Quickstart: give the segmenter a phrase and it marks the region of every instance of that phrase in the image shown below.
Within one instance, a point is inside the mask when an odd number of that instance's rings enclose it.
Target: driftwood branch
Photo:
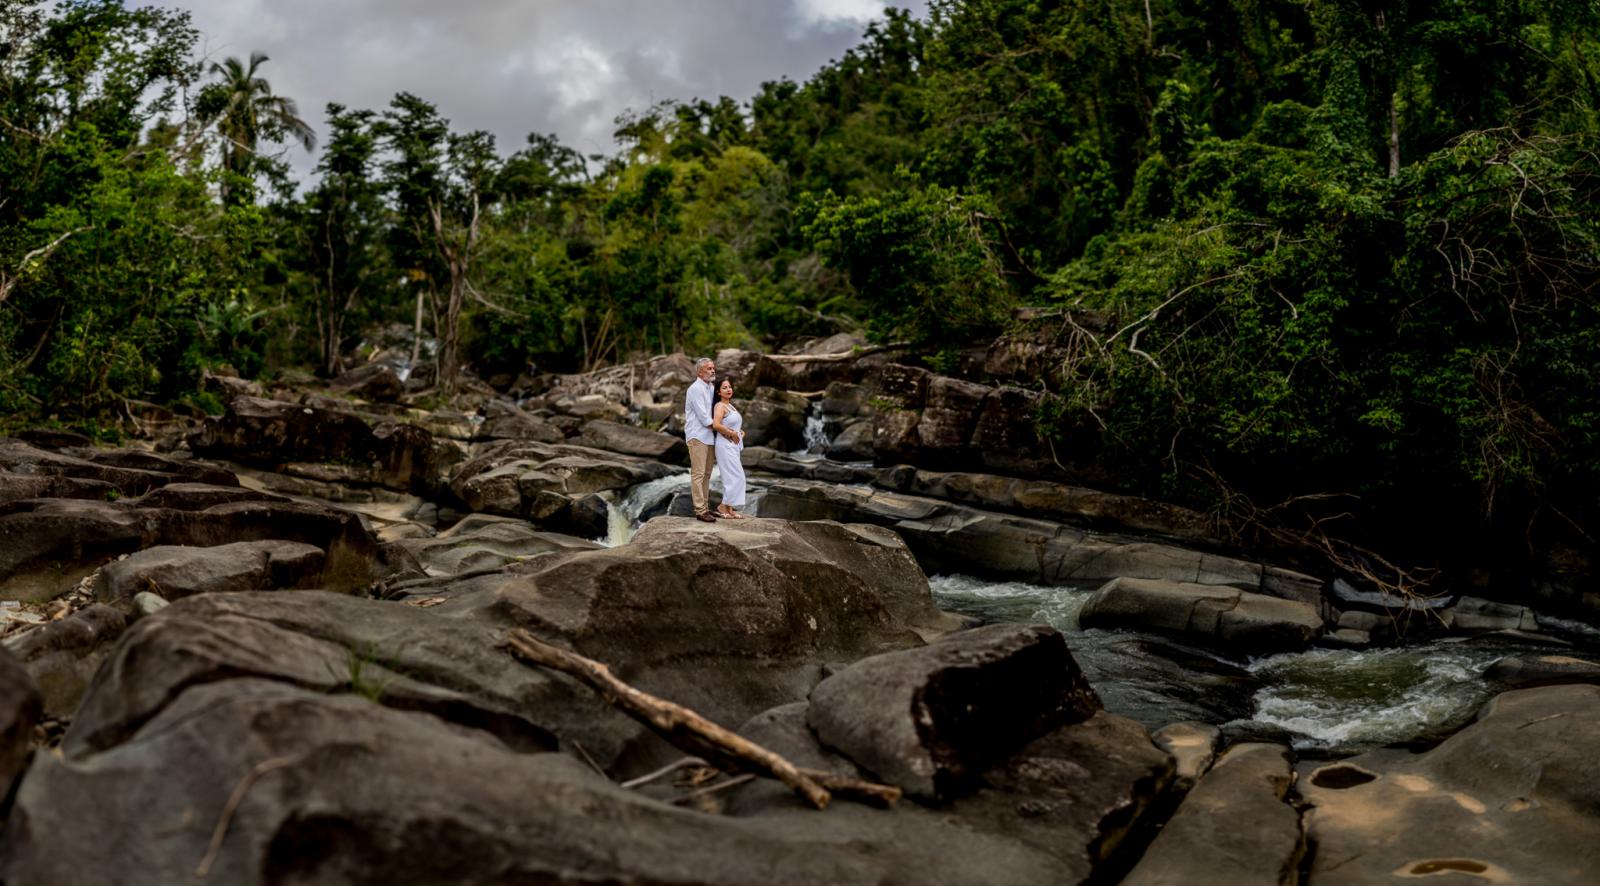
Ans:
[[[675,703],[638,690],[613,675],[607,665],[543,642],[522,628],[510,632],[504,645],[517,659],[567,673],[596,691],[610,704],[644,724],[673,745],[724,770],[770,776],[784,783],[818,810],[826,807],[833,793],[882,805],[892,805],[900,796],[900,789],[813,770],[801,769],[783,757]]]
[[[798,354],[784,355],[770,355],[769,359],[781,364],[797,364],[842,362],[881,352],[905,350],[910,347],[910,343],[900,342],[891,344],[875,346],[849,351],[815,355]]]

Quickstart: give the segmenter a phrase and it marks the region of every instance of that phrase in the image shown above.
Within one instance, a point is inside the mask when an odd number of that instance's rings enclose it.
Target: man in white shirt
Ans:
[[[696,519],[706,522],[715,522],[716,518],[709,507],[710,473],[715,462],[714,448],[715,436],[711,427],[714,396],[712,381],[715,377],[716,369],[714,361],[709,358],[700,358],[695,365],[696,380],[687,389],[685,403],[685,438],[689,451],[691,466],[691,493]]]

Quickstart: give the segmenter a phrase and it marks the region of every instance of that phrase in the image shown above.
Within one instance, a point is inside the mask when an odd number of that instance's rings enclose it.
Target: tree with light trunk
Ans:
[[[438,388],[445,394],[454,392],[460,365],[459,350],[462,313],[469,295],[481,301],[471,279],[482,241],[482,223],[495,199],[493,184],[501,164],[492,135],[478,130],[464,135],[451,133],[447,122],[432,104],[405,92],[396,96],[376,128],[390,156],[384,167],[385,184],[398,217],[391,248],[408,279],[419,285],[418,316],[422,314],[423,298],[433,303],[438,351]],[[437,300],[442,294],[444,302],[441,312]]]

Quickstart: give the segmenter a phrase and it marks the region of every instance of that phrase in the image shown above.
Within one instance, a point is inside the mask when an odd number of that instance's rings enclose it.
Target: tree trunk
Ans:
[[[420,358],[421,342],[423,323],[424,291],[418,287],[416,298],[413,347],[410,358],[410,364],[414,372]]]
[[[1400,169],[1400,153],[1398,111],[1397,112],[1398,93],[1392,93],[1389,102],[1389,135],[1388,139],[1389,157],[1389,178],[1398,176]]]

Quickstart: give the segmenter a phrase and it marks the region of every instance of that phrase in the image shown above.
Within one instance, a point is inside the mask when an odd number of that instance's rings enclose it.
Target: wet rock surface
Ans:
[[[1304,649],[1323,631],[1323,620],[1312,605],[1243,591],[1229,587],[1160,580],[1122,577],[1109,581],[1090,598],[1079,616],[1084,627],[1131,627],[1171,634],[1194,641],[1208,642],[1236,654],[1255,654]]]
[[[1301,782],[1301,793],[1312,808],[1306,814],[1307,835],[1316,847],[1309,873],[1316,884],[1366,883],[1440,875],[1496,882],[1584,883],[1590,881],[1600,859],[1600,777],[1587,750],[1600,723],[1600,686],[1554,686],[1503,693],[1490,702],[1475,722],[1422,755],[1385,750],[1314,768]]]

